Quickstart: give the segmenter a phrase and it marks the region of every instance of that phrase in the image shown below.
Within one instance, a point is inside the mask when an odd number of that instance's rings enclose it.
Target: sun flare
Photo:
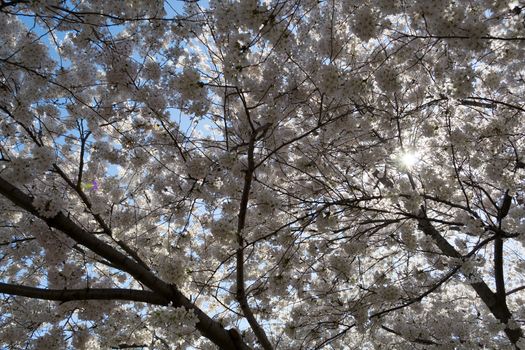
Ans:
[[[414,151],[406,151],[402,153],[400,157],[400,161],[403,166],[407,168],[411,168],[417,164],[419,162],[420,158],[418,153]]]

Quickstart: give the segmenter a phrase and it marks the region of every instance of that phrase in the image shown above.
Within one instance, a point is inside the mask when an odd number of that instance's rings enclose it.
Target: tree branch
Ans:
[[[506,304],[506,296],[505,287],[504,272],[503,249],[504,242],[501,236],[501,228],[503,219],[507,216],[511,205],[512,200],[512,196],[509,195],[509,191],[507,190],[504,195],[504,197],[501,205],[498,209],[497,221],[498,227],[498,232],[495,233],[494,250],[494,268],[495,274],[496,296],[499,303]]]
[[[414,35],[406,33],[398,33],[403,37],[418,39],[436,39],[441,40],[454,39],[458,39],[469,40],[473,38],[472,36],[460,35],[431,35],[433,34],[425,35]],[[477,39],[485,40],[506,41],[525,41],[525,37],[500,37],[496,36],[486,35],[487,36],[482,36]]]
[[[125,243],[123,241],[114,239],[112,230],[109,226],[104,220],[101,215],[96,213],[91,213],[104,232],[110,237],[127,253],[137,262],[143,267],[148,270],[150,270],[149,266],[144,262],[136,252]],[[92,204],[89,199],[83,191],[80,185],[76,185],[71,181],[67,175],[57,164],[53,164],[53,167],[62,178],[79,196],[88,209],[91,210]],[[81,173],[79,173],[78,181],[81,181]]]
[[[507,292],[506,293],[507,296],[517,292],[525,289],[525,285],[519,287],[517,287]]]
[[[512,317],[512,315],[505,302],[501,303],[496,296],[496,294],[489,288],[485,282],[481,281],[482,282],[472,282],[470,284],[477,294],[487,306],[495,317],[501,322],[506,325]],[[418,221],[418,226],[424,233],[432,238],[443,253],[449,257],[458,258],[462,257],[460,253],[435,229],[427,217],[423,209],[422,208]],[[523,332],[521,328],[515,329],[511,329],[507,325],[504,331],[511,342],[515,345],[520,338],[523,337]]]
[[[248,166],[245,173],[244,184],[238,215],[237,240],[238,247],[236,253],[236,298],[243,313],[255,334],[258,340],[265,350],[271,350],[273,348],[265,333],[264,329],[260,326],[253,313],[248,303],[245,290],[244,271],[244,239],[242,234],[245,224],[250,189],[255,167],[254,158],[254,148],[258,130],[255,130],[252,134],[248,147]]]
[[[428,339],[420,338],[408,339],[403,336],[400,332],[396,331],[393,329],[383,325],[381,325],[381,328],[388,332],[389,332],[409,341],[421,344],[428,345],[440,345],[440,344]]]
[[[422,300],[436,290],[442,285],[448,281],[461,267],[455,267],[441,278],[436,284],[426,291],[418,296],[414,298],[412,298],[406,302],[400,305],[372,314],[369,318],[371,319],[375,318],[380,317],[384,314],[397,310],[404,308]]]
[[[114,248],[83,229],[67,217],[61,212],[51,218],[41,216],[32,204],[33,198],[12,185],[0,176],[0,193],[14,204],[45,221],[48,225],[63,232],[79,244],[83,245],[110,262],[120,269],[131,275],[161,297],[170,300],[174,307],[183,307],[189,310],[193,310],[199,321],[196,327],[203,335],[221,348],[230,349],[250,349],[247,345],[231,336],[230,332],[224,329],[220,323],[213,320],[181,293],[176,286],[167,284],[137,262],[126,256]]]
[[[10,7],[14,7],[19,4],[25,4],[30,2],[27,0],[20,0],[6,1],[2,0],[0,3],[0,11],[1,11],[5,8]]]
[[[127,289],[47,289],[4,283],[0,283],[0,294],[5,294],[33,298],[66,302],[78,300],[123,300],[148,303],[158,305],[169,305],[169,300],[151,291]]]

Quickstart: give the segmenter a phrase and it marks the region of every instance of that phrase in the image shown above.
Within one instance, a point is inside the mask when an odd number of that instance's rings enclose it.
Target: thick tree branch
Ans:
[[[496,289],[496,296],[499,302],[505,303],[505,294],[506,296],[505,287],[504,273],[503,269],[504,267],[503,260],[503,239],[497,233],[494,242],[494,274]]]
[[[264,329],[260,325],[256,319],[249,305],[245,291],[244,270],[244,239],[242,233],[245,226],[246,216],[249,199],[249,194],[253,177],[253,173],[255,168],[254,157],[254,150],[257,133],[257,130],[252,133],[248,147],[248,165],[245,173],[243,190],[240,205],[238,216],[237,239],[238,248],[236,252],[236,298],[240,306],[243,313],[259,341],[265,350],[271,350],[273,348],[265,333]]]
[[[189,310],[193,310],[198,319],[197,328],[201,334],[223,349],[248,349],[248,346],[238,339],[233,337],[229,331],[225,330],[219,322],[213,320],[181,293],[176,286],[169,285],[157,277],[151,272],[135,261],[121,253],[113,247],[102,241],[80,227],[61,212],[51,218],[41,216],[32,204],[33,198],[12,185],[0,176],[0,193],[18,207],[29,212],[43,220],[51,227],[63,232],[79,244],[83,245],[110,262],[120,269],[128,273],[149,288],[160,297],[170,300],[174,307],[184,307]]]
[[[498,214],[497,218],[498,230],[495,234],[494,249],[494,268],[495,274],[496,296],[499,303],[506,304],[506,296],[505,287],[504,270],[503,251],[503,247],[504,243],[501,234],[501,228],[503,219],[507,216],[511,205],[512,200],[512,196],[509,195],[509,191],[507,190],[504,195],[504,197],[501,205],[498,209]]]
[[[124,289],[47,289],[4,283],[0,283],[0,294],[5,294],[32,298],[65,302],[79,300],[123,300],[148,303],[158,305],[169,305],[169,300],[151,291]]]
[[[505,325],[513,317],[505,301],[505,294],[503,294],[503,298],[499,297],[489,288],[484,281],[470,283],[471,286],[497,319]],[[446,240],[432,224],[431,220],[427,216],[423,207],[421,207],[419,215],[417,217],[418,226],[421,231],[432,238],[441,251],[441,252],[450,257],[458,259],[463,259],[462,255]],[[514,330],[507,326],[504,331],[511,342],[515,345],[520,338],[523,337],[523,331],[519,328]],[[506,216],[510,207],[510,203],[506,203],[505,199],[499,211],[498,217],[502,217]],[[412,182],[413,189],[415,187]]]
[[[53,167],[60,176],[79,196],[87,208],[91,210],[92,205],[89,199],[83,191],[81,187],[83,168],[83,161],[85,149],[85,144],[91,132],[87,132],[84,136],[81,125],[79,123],[79,132],[81,135],[81,148],[78,175],[76,185],[57,164],[53,164]],[[121,240],[115,240],[111,229],[102,218],[101,215],[93,213],[92,215],[102,228],[106,234],[110,236],[121,248],[146,269],[150,269],[149,267],[134,250]],[[40,147],[41,143],[36,138],[25,126],[23,126],[32,140]],[[13,120],[17,120],[10,111],[6,107],[0,106],[0,109],[10,116]]]
[[[471,286],[497,319],[505,325],[513,317],[505,302],[502,303],[497,297],[495,293],[489,288],[484,281],[470,283]],[[458,258],[462,258],[461,254],[435,229],[422,209],[418,221],[419,227],[424,233],[432,238],[443,253],[449,257]],[[507,326],[504,331],[511,342],[515,345],[523,335],[521,328],[513,329]]]

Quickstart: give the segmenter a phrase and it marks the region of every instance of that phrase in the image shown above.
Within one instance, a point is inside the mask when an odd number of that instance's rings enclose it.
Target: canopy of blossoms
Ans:
[[[208,1],[140,0],[1,0],[0,11],[0,349],[91,349],[126,348],[163,349],[525,349],[525,176],[525,5],[524,1],[340,0],[212,0]]]

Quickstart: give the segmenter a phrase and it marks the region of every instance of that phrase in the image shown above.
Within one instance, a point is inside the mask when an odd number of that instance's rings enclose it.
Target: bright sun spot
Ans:
[[[400,159],[402,165],[408,168],[412,167],[418,163],[420,159],[418,153],[413,151],[408,151],[401,154]]]

